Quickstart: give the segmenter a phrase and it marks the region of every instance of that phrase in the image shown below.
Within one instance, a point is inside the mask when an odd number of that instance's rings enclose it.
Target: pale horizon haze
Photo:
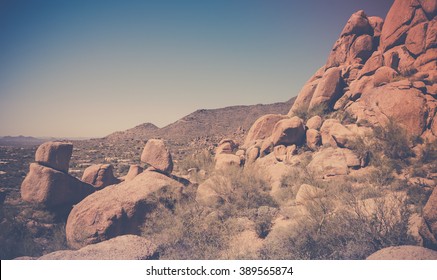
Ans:
[[[393,0],[310,0],[306,1],[266,0],[179,1],[175,0],[149,1],[62,1],[0,0],[0,136],[21,135],[40,137],[100,137],[147,122],[163,127],[198,109],[208,109],[239,105],[266,104],[285,101],[297,95],[304,84],[326,61],[332,47],[351,14],[362,9],[367,15],[385,17]]]

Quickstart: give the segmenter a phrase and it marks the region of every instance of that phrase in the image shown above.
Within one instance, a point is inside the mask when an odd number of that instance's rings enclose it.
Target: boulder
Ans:
[[[374,49],[373,44],[373,37],[369,35],[362,35],[355,39],[355,40],[351,46],[348,56],[348,62],[351,64],[355,63],[364,64],[369,58],[372,54]]]
[[[341,36],[351,35],[352,34],[360,36],[361,35],[365,34],[369,34],[369,35],[373,34],[373,29],[369,22],[369,21],[366,14],[365,14],[363,10],[360,10],[353,14],[352,14],[344,28],[341,33]]]
[[[220,155],[216,155],[215,159],[216,159],[215,169],[218,170],[224,170],[233,167],[240,167],[242,163],[241,158],[238,156],[231,154],[218,154]]]
[[[165,145],[163,140],[157,139],[149,139],[146,144],[143,150],[141,157],[141,161],[150,165],[160,171],[168,174],[172,172],[173,168],[173,163],[171,155],[169,151]]]
[[[142,237],[134,235],[123,235],[96,244],[88,245],[78,250],[65,250],[52,252],[39,258],[41,260],[144,260],[155,259],[158,257],[157,246],[150,241]]]
[[[415,72],[417,68],[414,64],[415,64],[415,60],[410,54],[407,48],[403,44],[402,46],[398,46],[384,53],[384,65],[397,70],[401,74],[406,77],[411,76]]]
[[[274,147],[273,152],[276,159],[276,160],[280,162],[285,161],[287,152],[287,147],[283,145],[279,145],[279,146]]]
[[[40,164],[64,172],[68,172],[70,159],[71,159],[73,149],[73,145],[71,143],[61,142],[46,142],[39,146],[35,154],[35,161]]]
[[[385,21],[381,18],[376,16],[375,16],[368,17],[368,19],[369,23],[373,29],[373,36],[377,38],[379,38],[381,35],[382,30],[384,22]]]
[[[421,91],[411,87],[409,82],[400,81],[382,86],[366,91],[362,94],[361,98],[352,104],[347,109],[348,112],[357,118],[357,123],[365,122],[377,126],[384,126],[388,121],[389,117],[398,124],[404,127],[411,136],[420,136],[425,130],[427,123],[427,117],[429,114],[429,110],[426,99]],[[322,142],[323,140],[323,131],[322,133]]]
[[[247,137],[246,137],[244,146],[247,147],[251,146],[252,143],[256,140],[262,140],[267,138],[271,135],[276,124],[279,121],[287,118],[287,116],[276,114],[269,114],[261,117],[257,120],[255,122],[252,126],[248,132]]]
[[[417,71],[429,71],[436,70],[437,68],[437,48],[432,48],[427,50],[424,54],[420,55],[414,62],[414,68],[419,70]]]
[[[215,208],[225,203],[226,199],[226,196],[230,194],[232,190],[232,186],[230,180],[224,176],[217,175],[208,179],[199,185],[196,194],[196,201],[203,206]]]
[[[119,236],[129,234],[139,235],[141,231],[141,228],[149,215],[154,211],[159,211],[164,207],[174,209],[181,199],[184,186],[179,182],[160,173],[152,171],[144,171],[132,180],[115,185],[109,186],[100,191],[90,195],[76,205],[75,205],[68,218],[66,226],[66,236],[68,244],[71,248],[78,249],[87,245],[97,243]]]
[[[144,168],[138,165],[134,164],[135,165],[130,165],[129,171],[128,172],[125,178],[125,181],[129,181],[133,180],[133,179],[144,171]]]
[[[316,116],[311,117],[307,122],[306,125],[308,129],[310,129],[319,130],[322,124],[322,119],[321,117],[316,115]]]
[[[418,0],[395,0],[389,11],[387,15],[382,29],[381,36],[381,46],[383,51],[387,50],[394,46],[402,44],[405,42],[406,35],[410,28],[410,27],[427,20],[424,12],[420,7]]]
[[[405,45],[408,50],[413,54],[417,56],[425,51],[426,43],[426,31],[428,28],[428,23],[426,22],[427,23],[422,23],[418,25],[411,28],[408,32]]]
[[[437,2],[434,0],[418,0],[426,14],[429,19],[431,19],[437,15]]]
[[[274,146],[279,145],[286,145],[286,146],[294,144],[299,145],[303,142],[305,135],[305,127],[302,119],[298,117],[292,117],[292,118],[279,121],[275,126],[273,130],[272,136],[272,142]]]
[[[313,158],[309,164],[308,169],[313,173],[316,178],[326,179],[335,176],[344,175],[348,175],[348,166],[347,161],[342,149],[330,147],[319,151],[314,154]]]
[[[83,182],[74,177],[62,172],[49,167],[44,166],[37,163],[31,163],[29,172],[22,183],[21,188],[21,195],[23,199],[28,202],[41,204],[47,208],[70,207],[83,199],[95,191],[93,186]]]
[[[423,209],[423,217],[424,221],[421,227],[419,232],[423,239],[424,246],[435,250],[437,249],[437,188],[434,189]]]
[[[435,18],[429,22],[428,27],[426,32],[425,49],[437,48],[437,17]]]
[[[361,70],[359,74],[359,78],[360,77],[367,75],[373,75],[377,69],[384,65],[384,60],[382,52],[376,50],[366,62]]]
[[[306,139],[307,145],[311,150],[315,151],[321,144],[321,136],[320,132],[314,129],[308,129],[306,132]]]
[[[341,77],[341,69],[336,67],[327,70],[321,79],[316,89],[312,98],[309,107],[309,111],[319,106],[323,106],[332,107],[335,103],[341,96],[343,91],[344,83]]]
[[[437,260],[437,251],[432,250],[418,246],[411,246],[407,245],[405,246],[400,246],[388,247],[380,250],[367,257],[367,260]]]
[[[117,184],[121,181],[115,177],[114,178],[113,171],[113,166],[109,164],[95,164],[97,165],[92,165],[85,169],[82,177],[82,181],[86,183],[90,184],[99,189],[103,188],[110,185]]]
[[[389,83],[395,79],[399,74],[393,69],[389,67],[385,66],[379,68],[375,73],[373,82],[375,87],[378,87]]]
[[[330,132],[334,124],[340,124],[339,120],[335,119],[328,119],[324,121],[320,129],[322,144],[325,146],[336,146],[336,144],[333,138],[332,137]]]
[[[307,112],[310,105],[311,100],[318,85],[320,81],[320,79],[311,82],[307,82],[303,87],[299,93],[288,115],[289,116],[291,117],[301,112]]]
[[[246,154],[246,163],[249,164],[255,162],[256,160],[260,155],[260,148],[256,146],[251,146],[253,147],[248,148]]]
[[[356,139],[356,134],[351,131],[340,123],[333,123],[329,131],[329,134],[334,141],[335,141],[335,145],[342,148],[346,147],[350,147],[351,143],[353,143]],[[331,143],[333,143],[332,140]]]

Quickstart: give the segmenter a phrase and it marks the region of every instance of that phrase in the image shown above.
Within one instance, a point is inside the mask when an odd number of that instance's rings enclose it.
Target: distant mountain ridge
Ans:
[[[153,124],[149,123],[145,123],[124,131],[115,132],[103,138],[109,141],[144,140],[151,138],[162,138],[171,142],[180,142],[189,141],[196,138],[209,137],[230,137],[239,135],[243,136],[253,123],[261,116],[267,114],[287,114],[294,102],[295,97],[285,102],[281,102],[270,104],[243,105],[214,109],[200,109],[162,128],[159,128]]]

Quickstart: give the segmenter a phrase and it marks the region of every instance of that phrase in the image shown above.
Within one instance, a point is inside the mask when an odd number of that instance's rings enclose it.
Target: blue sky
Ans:
[[[14,135],[86,137],[104,136],[114,131],[123,130],[144,122],[151,122],[159,126],[164,126],[197,109],[284,101],[296,96],[304,83],[326,60],[331,48],[351,14],[361,8],[369,15],[385,16],[393,0],[308,0],[304,1],[280,0],[232,0],[210,1],[204,0],[108,1],[40,1],[0,0],[0,135]]]

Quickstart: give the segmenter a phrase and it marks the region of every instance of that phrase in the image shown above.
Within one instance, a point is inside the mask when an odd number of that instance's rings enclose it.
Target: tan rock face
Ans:
[[[308,110],[312,98],[320,80],[321,79],[317,79],[317,80],[311,82],[307,82],[303,87],[297,97],[288,115],[293,117],[296,112],[304,111],[302,112],[304,112]]]
[[[125,178],[125,181],[130,181],[134,179],[137,175],[141,174],[144,170],[144,168],[138,165],[131,165],[127,174]]]
[[[242,163],[240,157],[232,154],[218,154],[220,155],[216,155],[216,162],[215,169],[219,170],[221,169],[222,170],[227,169],[233,167],[240,167]]]
[[[94,187],[77,179],[65,173],[36,163],[31,163],[30,169],[21,186],[21,195],[23,199],[28,202],[41,204],[48,208],[67,207],[74,205],[89,195],[94,192]]]
[[[76,249],[92,244],[104,241],[121,235],[130,234],[140,234],[140,229],[148,215],[153,211],[157,211],[161,207],[168,207],[168,204],[174,204],[181,199],[183,185],[176,181],[160,173],[151,171],[145,171],[137,176],[131,181],[107,187],[100,191],[89,196],[76,205],[71,212],[68,218],[66,226],[66,233],[67,241],[70,247]]]
[[[238,146],[232,139],[225,139],[221,141],[216,149],[216,155],[222,154],[223,153],[228,154],[232,154],[233,152]]]
[[[437,188],[435,188],[427,202],[423,210],[423,216],[424,222],[420,229],[419,233],[422,237],[424,241],[424,246],[436,250],[437,248]]]
[[[312,129],[319,130],[322,124],[322,118],[319,116],[313,116],[307,121],[306,125],[308,129]]]
[[[367,258],[367,260],[437,260],[437,252],[429,249],[417,246],[398,246],[394,247],[390,247],[382,249],[374,253]]]
[[[318,106],[325,105],[331,108],[337,100],[341,97],[343,88],[344,87],[344,83],[341,77],[341,69],[333,67],[327,70],[321,79],[316,89],[312,98],[309,106],[309,110],[310,110]]]
[[[141,157],[141,161],[150,165],[160,171],[167,173],[171,173],[173,169],[173,163],[171,155],[169,151],[165,145],[163,140],[155,139],[149,139],[146,144],[143,150]]]
[[[387,84],[394,80],[399,74],[393,69],[389,67],[384,66],[380,68],[375,72],[373,83],[374,82],[375,87],[381,86],[385,84]]]
[[[428,23],[426,22],[427,23],[422,23],[410,29],[406,38],[406,42],[405,44],[408,50],[415,55],[419,55],[425,51],[426,43],[426,32],[428,28]]]
[[[322,141],[321,140],[321,136],[320,132],[314,129],[308,129],[306,132],[306,137],[307,145],[310,149],[314,151],[317,150],[318,146],[320,146]]]
[[[248,148],[248,149],[246,153],[246,164],[250,164],[256,161],[256,160],[260,155],[260,148],[255,146]]]
[[[36,152],[35,157],[35,161],[41,164],[52,168],[61,171],[68,172],[70,159],[71,159],[73,149],[73,145],[71,143],[59,142],[46,142],[39,146]]]
[[[420,3],[416,0],[396,0],[393,4],[386,17],[382,31],[381,38],[381,46],[384,51],[394,46],[402,44],[405,42],[406,34],[411,26],[421,22],[425,22],[426,18],[423,11],[420,7]]]
[[[267,138],[270,137],[277,122],[286,118],[287,118],[287,116],[275,114],[269,114],[259,118],[252,126],[248,132],[245,142],[244,147],[248,147],[252,145],[250,144],[256,140],[262,140]]]
[[[103,188],[110,185],[116,184],[120,182],[113,174],[113,166],[109,164],[96,164],[89,167],[85,169],[82,177],[82,181],[86,183],[90,184],[98,188]]]
[[[38,259],[43,260],[148,260],[157,258],[157,246],[150,241],[142,237],[133,235],[125,235],[95,244],[89,245],[75,251],[73,250],[67,250],[57,251],[43,256]]]
[[[428,107],[421,91],[411,87],[408,82],[403,86],[401,82],[388,84],[365,92],[360,99],[353,103],[347,110],[358,118],[358,122],[363,120],[369,123],[377,125],[385,125],[389,117],[405,128],[410,135],[415,136],[420,136],[423,132],[427,123],[426,119],[428,114]]]
[[[308,166],[308,169],[318,178],[326,179],[334,176],[345,175],[349,174],[349,168],[348,163],[351,164],[352,163],[351,159],[348,160],[345,154],[344,149],[330,147],[319,151],[315,153],[312,160]],[[359,166],[359,159],[358,164]]]
[[[274,146],[281,145],[286,145],[286,146],[294,144],[299,145],[303,142],[305,135],[305,127],[302,119],[298,117],[293,117],[293,118],[281,120],[275,126],[273,130],[272,137],[272,142]]]

